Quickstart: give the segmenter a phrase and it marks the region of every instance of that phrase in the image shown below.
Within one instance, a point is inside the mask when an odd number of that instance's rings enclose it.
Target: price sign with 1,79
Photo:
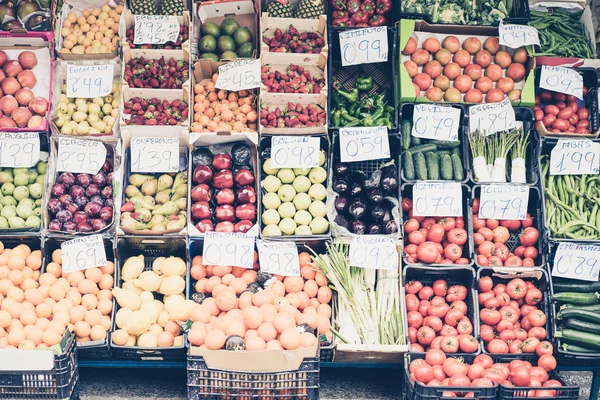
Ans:
[[[600,246],[566,243],[561,243],[557,248],[554,258],[554,264],[552,270],[552,276],[558,277],[597,282],[599,278],[600,270]]]
[[[413,214],[416,216],[424,216],[428,217],[439,216],[463,216],[462,188],[459,182],[417,182],[413,188]]]
[[[439,140],[450,141],[459,141],[458,135],[460,123],[460,118],[461,112],[458,108],[434,105],[426,104],[415,104],[413,114],[413,123],[411,135],[416,137]]]
[[[63,242],[61,245],[62,259],[62,270],[66,273],[77,271],[85,269],[99,267],[107,265],[107,257],[103,240],[101,235],[93,235],[82,237]]]
[[[342,162],[352,162],[383,159],[390,158],[390,154],[389,139],[387,127],[381,126],[377,127],[348,127],[339,129],[340,151],[340,157]]]
[[[176,42],[180,31],[180,26],[176,16],[160,15],[135,15],[134,36],[134,44],[164,44],[168,42]]]
[[[0,132],[0,167],[19,168],[29,168],[35,166],[40,159],[40,142],[39,133],[35,132],[17,133]]]
[[[111,94],[114,74],[114,64],[106,64],[104,65],[89,65],[67,66],[67,77],[66,81],[68,98],[92,98],[105,96]]]
[[[162,137],[142,138],[137,137],[131,139],[131,168],[133,172],[152,173],[170,173],[179,171],[179,139]]]
[[[395,242],[393,238],[374,235],[360,235],[352,238],[349,248],[350,265],[355,267],[373,269],[380,269],[398,271],[398,254]]]
[[[559,139],[555,147],[552,149],[550,157],[550,175],[579,175],[596,174],[600,173],[600,144],[588,139]]]
[[[482,219],[511,220],[526,220],[529,196],[529,187],[522,185],[509,185],[495,184],[493,185],[481,185],[480,204],[478,217]]]
[[[296,136],[273,136],[271,144],[271,166],[274,168],[310,168],[319,166],[320,150],[320,140],[318,137]]]
[[[107,155],[107,150],[104,144],[98,141],[64,138],[60,138],[58,145],[58,155],[57,170],[75,173],[86,173],[95,175],[105,163]]]
[[[260,87],[261,77],[261,69],[260,60],[256,59],[245,59],[241,60],[238,60],[222,65],[218,69],[219,72],[215,87],[221,89],[235,91],[246,90]]]
[[[204,265],[236,266],[249,269],[253,268],[254,242],[254,237],[239,233],[234,233],[212,232],[205,232],[203,248],[203,256],[202,260]]]
[[[300,276],[300,270],[298,252],[296,244],[292,242],[269,242],[262,240],[257,242],[259,254],[260,266],[260,270],[271,274],[275,274],[285,276]]]
[[[372,27],[344,31],[339,33],[339,36],[342,66],[382,62],[387,62],[388,58],[388,35],[386,26]]]
[[[575,96],[579,99],[583,101],[583,77],[575,70],[571,68],[544,65],[541,69],[540,80],[539,82],[540,88]]]
[[[507,131],[516,127],[516,119],[514,110],[508,97],[499,103],[475,105],[469,107],[469,132],[473,132],[478,131],[486,135],[490,135],[499,132]]]

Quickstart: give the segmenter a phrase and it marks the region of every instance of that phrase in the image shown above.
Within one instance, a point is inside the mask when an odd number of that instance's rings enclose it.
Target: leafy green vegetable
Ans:
[[[498,25],[502,19],[509,17],[512,6],[512,0],[408,0],[402,2],[402,12],[425,14],[430,15],[432,23],[441,23],[465,25]]]

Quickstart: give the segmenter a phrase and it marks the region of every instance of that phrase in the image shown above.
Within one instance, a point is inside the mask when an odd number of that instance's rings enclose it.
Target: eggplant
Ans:
[[[392,161],[386,163],[381,166],[381,182],[380,180],[381,187],[384,191],[391,192],[398,188],[398,169],[393,159]]]
[[[340,214],[339,213],[336,217],[334,222],[339,226],[344,228],[348,230],[350,229],[350,225],[347,219],[344,215]]]
[[[349,205],[348,210],[349,214],[354,218],[357,219],[361,219],[365,213],[366,209],[366,205],[361,201],[359,200],[355,200]]]
[[[340,162],[338,163],[337,163],[334,169],[335,176],[336,175],[340,177],[344,177],[348,175],[350,171],[349,167],[347,164]]]
[[[370,224],[367,229],[367,234],[372,235],[382,234],[382,228],[380,224]]]
[[[393,216],[390,207],[382,206],[383,210],[384,210],[384,214],[381,222],[387,222],[393,220]]]
[[[192,160],[194,168],[200,165],[206,165],[211,166],[213,161],[213,154],[208,148],[204,147],[194,149],[192,153]]]
[[[235,164],[244,165],[249,165],[252,157],[251,150],[249,146],[242,142],[238,142],[234,144],[231,150],[231,156]]]
[[[376,205],[370,208],[369,213],[371,217],[374,222],[378,222],[382,221],[385,213],[384,209],[380,206]]]
[[[356,171],[352,173],[351,173],[349,177],[349,182],[352,183],[356,183],[360,185],[360,186],[364,186],[367,179],[365,173],[361,171]]]
[[[352,182],[349,189],[349,194],[352,196],[358,196],[362,194],[363,190],[363,185],[360,184],[356,182]]]
[[[368,189],[367,194],[368,200],[372,203],[377,204],[381,203],[384,199],[384,195],[381,189],[377,188],[372,188]]]
[[[343,213],[347,211],[348,207],[348,203],[349,203],[347,198],[340,196],[338,196],[335,201],[335,208],[338,213]]]
[[[265,147],[267,148],[262,148],[260,152],[260,158],[261,160],[265,160],[271,157],[271,148],[269,147]]]
[[[349,187],[348,183],[345,179],[337,178],[333,180],[333,190],[337,193],[341,195],[346,193]]]
[[[397,232],[398,231],[398,227],[395,221],[391,220],[386,222],[385,222],[383,226],[383,233],[386,234],[393,234]]]
[[[258,282],[250,282],[252,283],[248,284],[247,289],[244,291],[248,291],[252,293],[256,293],[262,290],[263,290]]]
[[[352,233],[360,235],[365,234],[366,230],[366,225],[363,221],[359,220],[356,220],[352,222]]]

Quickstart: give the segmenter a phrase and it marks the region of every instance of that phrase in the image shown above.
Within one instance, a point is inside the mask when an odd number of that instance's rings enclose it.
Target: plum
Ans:
[[[51,195],[54,197],[59,197],[64,194],[65,194],[65,187],[64,185],[59,183],[55,183],[52,187],[51,191]]]
[[[58,182],[64,185],[67,189],[71,187],[71,186],[75,184],[75,177],[72,173],[68,172],[64,172],[59,175],[57,182]]]
[[[83,188],[87,188],[91,182],[91,174],[81,173],[76,176],[76,184],[82,186]]]

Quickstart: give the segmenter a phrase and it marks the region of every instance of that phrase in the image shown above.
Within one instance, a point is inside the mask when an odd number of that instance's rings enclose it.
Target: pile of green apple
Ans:
[[[305,236],[326,234],[329,229],[329,223],[327,219],[327,208],[325,203],[327,194],[326,186],[327,172],[324,166],[326,158],[323,150],[320,155],[319,166],[311,168],[272,168],[270,158],[265,161],[262,167],[266,176],[262,183],[264,194],[262,198],[263,211],[262,220],[264,227],[262,231],[262,236],[275,236],[288,235]]]
[[[47,162],[39,161],[36,166],[29,168],[0,168],[0,229],[34,229],[41,227],[41,221],[42,199],[47,168]]]

